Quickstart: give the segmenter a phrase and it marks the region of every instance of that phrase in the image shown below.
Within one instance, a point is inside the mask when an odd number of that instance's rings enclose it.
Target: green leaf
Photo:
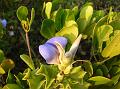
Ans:
[[[83,84],[80,85],[78,82],[77,84],[73,84],[69,85],[71,86],[71,89],[87,89],[89,88],[84,85],[85,84],[81,85]]]
[[[101,65],[100,67],[103,73],[103,75],[107,77],[109,75],[109,71],[106,65]]]
[[[120,31],[116,33],[111,41],[112,42],[108,42],[110,43],[104,48],[102,52],[102,56],[106,58],[109,57],[110,58],[120,54]]]
[[[93,14],[92,19],[96,21],[94,22],[98,22],[105,14],[104,10],[95,10]]]
[[[114,83],[114,85],[118,83],[120,78],[120,73],[118,73],[118,74],[112,77],[111,79]]]
[[[83,64],[83,68],[84,67],[86,72],[91,76],[93,75],[93,68],[91,62],[89,60],[85,60]]]
[[[3,34],[3,27],[1,23],[0,24],[0,38],[2,38]]]
[[[2,67],[7,73],[10,69],[11,71],[15,66],[14,61],[10,59],[5,59],[7,60],[3,60],[1,64]]]
[[[53,87],[51,86],[53,82],[54,82],[56,77],[58,73],[58,71],[57,66],[51,65],[44,65],[42,64],[40,68],[36,73],[37,75],[41,75],[41,74],[45,76],[46,83],[45,86],[46,88],[44,89],[50,89],[48,88]]]
[[[45,12],[47,16],[48,19],[50,19],[50,17],[52,6],[52,2],[47,2],[46,5]]]
[[[120,89],[120,80],[116,85],[111,88],[112,89]]]
[[[96,76],[103,76],[103,74],[102,70],[98,68],[95,73]]]
[[[5,72],[3,68],[2,68],[0,64],[0,75],[5,74]]]
[[[40,31],[41,35],[48,39],[54,36],[55,34],[55,26],[54,21],[49,19],[45,19],[42,23],[41,30]]]
[[[9,84],[5,85],[2,89],[23,89],[21,87],[16,84]]]
[[[65,23],[67,13],[64,9],[60,8],[59,8],[56,15],[55,20],[55,25],[57,29],[56,30],[58,31],[63,28],[63,27]]]
[[[108,25],[103,25],[99,27],[96,32],[97,38],[98,39],[100,52],[102,51],[102,47],[103,41],[105,41],[109,40],[109,37],[112,32],[113,34],[113,30],[112,26]]]
[[[35,16],[35,11],[33,7],[31,11],[31,17],[29,26],[30,24],[30,27],[33,21]]]
[[[0,63],[5,59],[3,51],[0,49]]]
[[[60,31],[55,34],[55,36],[63,36],[67,38],[68,38],[69,42],[72,43],[74,42],[78,35],[78,29],[77,25],[74,24],[68,27],[63,27]]]
[[[21,57],[20,58],[33,70],[35,69],[34,64],[32,60],[28,55],[24,54],[23,54],[19,56]]]
[[[42,89],[42,85],[45,83],[45,79],[44,79],[43,75],[38,75],[40,76],[35,76],[32,78],[27,80],[29,85],[29,88],[32,89]]]
[[[113,22],[109,23],[113,28],[115,30],[120,30],[120,21],[118,20],[114,20],[116,21],[111,21]]]
[[[31,72],[30,68],[29,68],[25,70],[23,74],[25,76],[21,79],[23,80],[26,80],[30,78]]]
[[[78,11],[78,6],[75,6],[72,10],[73,13],[75,17],[76,18],[78,14],[79,10]]]
[[[73,79],[78,80],[84,78],[84,75],[87,73],[80,67],[82,66],[77,66],[79,67],[73,67],[73,68],[70,73],[70,77]]]
[[[27,7],[23,6],[21,6],[17,9],[17,13],[16,13],[18,18],[20,21],[25,20],[27,20],[28,11]]]
[[[13,74],[10,73],[10,69],[8,72],[8,74],[6,79],[6,83],[9,84],[16,83],[14,82],[14,78]]]
[[[93,7],[91,5],[88,5],[84,6],[81,10],[80,15],[77,21],[78,26],[80,34],[81,33],[85,30],[85,29],[89,23],[91,19],[93,12]]]
[[[93,85],[98,85],[105,84],[112,83],[112,80],[109,79],[101,76],[94,76],[96,77],[92,77],[87,81],[91,81],[95,84]]]
[[[65,21],[71,21],[71,20],[75,21],[75,17],[73,12],[71,12],[73,11],[69,9],[65,9],[66,11],[67,12]]]

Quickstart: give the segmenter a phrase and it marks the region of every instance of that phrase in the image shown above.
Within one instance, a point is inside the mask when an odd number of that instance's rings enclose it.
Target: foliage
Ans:
[[[28,47],[29,54],[28,56],[24,50],[24,53],[20,54],[20,58],[27,64],[26,69],[22,72],[18,70],[18,73],[14,73],[15,64],[13,60],[8,58],[0,48],[0,84],[2,78],[2,85],[0,85],[0,88],[5,89],[102,89],[119,89],[120,83],[120,45],[119,40],[120,42],[120,13],[113,11],[111,6],[108,13],[103,10],[95,10],[91,2],[86,3],[80,8],[76,6],[69,8],[64,8],[58,4],[63,4],[64,1],[54,0],[51,2],[44,2],[42,13],[44,19],[41,24],[40,34],[44,37],[41,42],[39,47],[39,51],[41,55],[45,60],[47,64],[37,62],[39,61],[30,44],[29,39],[28,32],[35,32],[36,29],[32,30],[32,22],[34,26],[34,18],[36,17],[34,8],[32,8],[30,14],[29,13],[30,10],[24,5],[19,7],[16,11],[16,16],[19,20],[23,29],[20,33],[22,36]],[[81,48],[86,46],[81,43],[86,41],[89,42],[90,40],[91,44],[90,51],[89,50],[90,55],[86,58],[82,59],[81,55],[86,53]],[[7,28],[3,26],[0,21],[0,39],[3,39],[5,33]],[[42,44],[47,38],[49,40]],[[19,0],[14,1],[19,3]],[[72,0],[70,1],[72,4]],[[3,45],[3,49],[5,49]],[[6,78],[3,76],[7,76]]]

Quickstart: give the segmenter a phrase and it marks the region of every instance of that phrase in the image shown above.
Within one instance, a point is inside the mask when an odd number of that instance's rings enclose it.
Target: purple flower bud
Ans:
[[[60,44],[64,47],[65,47],[67,43],[67,39],[63,37],[54,37],[50,39],[44,44],[39,46],[39,51],[42,56],[46,61],[48,64],[59,64],[60,63],[59,56],[59,52],[55,44],[55,42],[61,43]]]
[[[1,20],[2,26],[5,28],[7,24],[7,23],[6,19],[2,19],[4,20]]]

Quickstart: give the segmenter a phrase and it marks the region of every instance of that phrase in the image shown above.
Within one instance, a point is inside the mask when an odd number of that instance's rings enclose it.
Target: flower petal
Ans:
[[[58,56],[59,54],[57,49],[54,45],[47,43],[43,45],[40,45],[39,47],[39,51],[42,56],[46,61],[48,64],[59,64]]]
[[[64,57],[65,53],[65,51],[61,44],[60,44],[57,42],[55,42],[55,44],[58,50],[59,54],[59,58],[60,64],[63,64]]]
[[[55,42],[57,42],[61,44],[64,49],[67,43],[67,39],[64,37],[54,37],[50,39],[45,43],[50,43],[55,45]]]
[[[65,53],[65,56],[68,57],[74,58],[75,55],[77,51],[80,41],[82,37],[81,33],[78,37],[73,43],[69,51]]]
[[[4,20],[1,20],[1,22],[4,28],[6,27],[7,23],[6,19],[2,19]]]

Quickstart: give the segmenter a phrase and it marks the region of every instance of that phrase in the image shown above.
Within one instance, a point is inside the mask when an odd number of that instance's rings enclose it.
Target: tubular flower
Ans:
[[[48,64],[59,64],[60,62],[58,58],[59,58],[59,52],[55,44],[57,42],[61,44],[64,49],[67,43],[67,39],[63,37],[54,37],[50,39],[44,44],[39,46],[39,51],[42,56],[46,61]]]
[[[65,50],[64,49],[67,43],[67,39],[63,37],[54,37],[50,39],[44,44],[39,46],[39,51],[42,56],[46,61],[48,64],[57,64],[61,66],[62,66],[60,69],[64,66],[64,68],[69,65],[72,60],[74,57],[76,53],[82,36],[81,33],[78,37],[73,43],[70,49],[70,50],[65,53]]]

